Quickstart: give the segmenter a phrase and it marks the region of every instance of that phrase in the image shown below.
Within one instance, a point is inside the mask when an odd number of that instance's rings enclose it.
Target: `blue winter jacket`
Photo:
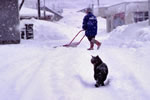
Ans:
[[[97,20],[96,16],[93,15],[93,14],[89,12],[84,18],[83,20],[83,24],[82,27],[85,31],[85,35],[88,37],[92,37],[96,36],[97,32]]]

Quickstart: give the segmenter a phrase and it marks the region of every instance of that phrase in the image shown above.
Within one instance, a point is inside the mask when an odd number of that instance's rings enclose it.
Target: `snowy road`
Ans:
[[[0,58],[1,62],[0,71],[1,75],[0,76],[0,100],[49,100],[53,97],[53,100],[84,100],[88,98],[88,100],[97,100],[97,98],[103,98],[103,100],[147,100],[150,95],[150,86],[149,88],[150,81],[146,78],[149,73],[148,66],[144,66],[148,68],[143,70],[140,66],[148,61],[143,61],[139,54],[141,53],[135,54],[138,53],[134,50],[111,47],[107,46],[108,47],[102,47],[100,51],[94,50],[96,51],[88,51],[84,48],[55,48],[57,49],[49,48],[41,48],[35,47],[29,48],[31,47],[13,46],[4,46],[0,48],[1,54],[0,52],[1,57]],[[101,56],[104,61],[109,67],[109,75],[108,79],[110,82],[108,86],[99,88],[98,89],[94,88],[93,68],[90,62],[90,55],[97,55],[97,54]]]
[[[76,13],[77,9],[66,9],[63,14],[64,18],[59,22],[50,22],[33,19],[29,20],[21,20],[21,27],[26,23],[34,23],[34,40],[22,40],[22,43],[18,45],[1,45],[0,48],[0,100],[150,100],[150,81],[149,77],[150,75],[149,71],[150,53],[150,30],[148,25],[147,27],[147,22],[137,24],[127,25],[119,28],[115,30],[111,33],[106,33],[106,29],[104,29],[106,22],[103,18],[98,18],[99,24],[98,34],[96,38],[102,42],[100,50],[87,51],[86,48],[90,45],[86,38],[82,42],[77,48],[62,48],[64,47],[52,48],[58,45],[58,46],[71,40],[74,35],[81,29],[81,25],[83,17],[86,14],[77,12]],[[91,63],[90,64],[91,55],[99,55],[102,59],[108,66],[109,70],[108,78],[106,82],[110,84],[104,87],[96,88],[94,87],[95,81],[93,77],[93,67]]]

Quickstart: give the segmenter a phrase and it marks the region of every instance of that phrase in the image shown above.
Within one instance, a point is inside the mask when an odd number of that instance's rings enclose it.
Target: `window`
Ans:
[[[125,13],[117,13],[119,14],[115,14],[113,20],[113,28],[117,28],[115,27],[123,25],[125,24]]]
[[[147,20],[149,15],[148,12],[134,12],[134,20],[135,22],[139,22],[142,21]]]

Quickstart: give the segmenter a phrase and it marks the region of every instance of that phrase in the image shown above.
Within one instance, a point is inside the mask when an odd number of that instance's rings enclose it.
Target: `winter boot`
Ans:
[[[93,50],[94,44],[93,42],[90,42],[90,48],[86,49],[89,50]]]
[[[101,45],[101,43],[99,41],[95,40],[95,44],[97,45],[97,49],[98,51]]]
[[[92,41],[94,43],[97,45],[97,50],[100,48],[101,44],[101,43],[93,38]]]

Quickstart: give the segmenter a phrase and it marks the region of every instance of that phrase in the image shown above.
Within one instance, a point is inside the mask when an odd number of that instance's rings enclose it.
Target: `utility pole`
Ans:
[[[92,0],[92,12],[94,12],[94,0]]]
[[[100,15],[100,4],[99,0],[97,0],[98,8],[97,6],[98,11],[98,15]]]
[[[37,0],[38,13],[38,18],[40,19],[41,18],[40,5],[40,0]]]
[[[148,0],[148,9],[149,21],[149,26],[150,24],[150,0]]]
[[[44,18],[46,18],[46,13],[45,6],[46,8],[45,4],[45,0],[44,1]]]
[[[100,4],[99,5],[99,0],[97,0],[98,8]]]

